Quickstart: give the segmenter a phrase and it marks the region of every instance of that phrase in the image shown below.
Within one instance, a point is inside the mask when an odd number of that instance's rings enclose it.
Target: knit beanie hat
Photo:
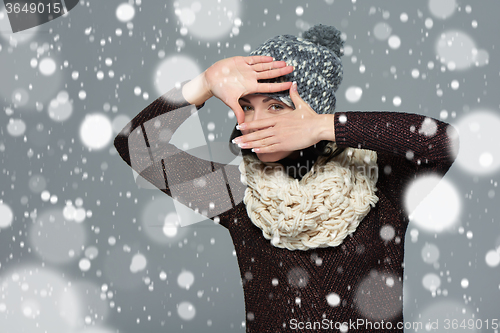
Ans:
[[[258,82],[280,82],[297,81],[298,92],[302,99],[309,104],[313,110],[319,114],[330,114],[334,113],[336,101],[335,93],[342,80],[343,75],[342,66],[340,58],[343,54],[341,34],[335,27],[318,24],[303,33],[302,38],[291,35],[282,35],[269,39],[249,54],[271,56],[278,61],[282,60],[296,68],[292,73],[277,78],[262,80]],[[274,93],[258,93],[280,101],[295,109],[288,90]]]

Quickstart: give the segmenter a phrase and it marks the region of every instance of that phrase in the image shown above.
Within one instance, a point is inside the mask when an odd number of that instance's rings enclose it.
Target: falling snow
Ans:
[[[178,0],[162,3],[117,0],[96,2],[79,1],[75,9],[51,22],[13,34],[5,7],[0,10],[0,98],[2,117],[0,134],[0,326],[7,331],[104,333],[135,331],[164,331],[245,332],[245,322],[260,320],[256,313],[244,309],[242,285],[236,252],[227,231],[218,225],[221,205],[215,196],[209,205],[192,210],[198,204],[174,202],[123,163],[112,142],[137,113],[167,91],[197,76],[218,59],[249,53],[268,38],[285,33],[298,35],[314,24],[330,22],[342,31],[344,79],[336,94],[338,111],[360,110],[409,112],[426,115],[425,121],[408,128],[408,133],[427,143],[441,130],[434,118],[452,124],[460,134],[460,149],[454,152],[457,160],[444,178],[431,174],[407,181],[404,203],[410,220],[406,236],[391,224],[376,226],[373,241],[392,247],[406,241],[404,285],[397,275],[374,270],[360,277],[360,283],[348,290],[324,289],[317,302],[330,311],[353,305],[364,317],[376,320],[391,318],[404,302],[405,319],[429,323],[446,318],[469,321],[495,317],[499,297],[500,241],[498,191],[500,124],[498,94],[500,83],[497,39],[483,30],[498,31],[498,4],[493,2],[479,6],[450,0],[417,1],[410,10],[386,0],[365,6],[358,1],[298,1]],[[146,124],[146,132],[155,129],[160,141],[199,157],[237,165],[239,160],[225,154],[236,117],[226,104],[213,99],[197,112],[194,106],[175,133],[164,120]],[[290,289],[290,309],[302,308],[310,302],[305,293],[316,276],[302,267],[292,267],[263,283],[274,298],[282,288]],[[344,263],[332,263],[317,254],[311,256],[310,266],[342,277],[348,270]],[[404,288],[403,299],[373,306],[373,297]],[[403,163],[420,165],[430,162],[420,159],[422,151],[403,151]],[[198,191],[207,191],[217,185],[200,176],[187,184]],[[380,180],[391,181],[397,165],[381,165]],[[259,271],[243,271],[243,282],[258,281]],[[360,243],[353,256],[365,255],[371,246]],[[348,113],[339,115],[339,122],[351,131]],[[453,131],[448,131],[448,140],[457,140]],[[349,332],[349,326],[341,326],[340,332]],[[362,137],[365,128],[356,128]]]

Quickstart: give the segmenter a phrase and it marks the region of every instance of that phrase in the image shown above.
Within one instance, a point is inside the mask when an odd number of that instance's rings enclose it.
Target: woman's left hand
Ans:
[[[324,122],[330,115],[319,115],[300,97],[297,91],[297,85],[294,81],[289,91],[291,99],[295,106],[295,110],[282,115],[256,120],[246,123],[240,124],[240,130],[256,130],[253,132],[239,137],[235,139],[235,143],[241,144],[245,144],[240,147],[248,149],[253,148],[255,152],[264,153],[271,153],[281,151],[293,151],[303,149],[313,145],[322,140],[320,133],[325,126]],[[333,128],[333,119],[330,122]]]

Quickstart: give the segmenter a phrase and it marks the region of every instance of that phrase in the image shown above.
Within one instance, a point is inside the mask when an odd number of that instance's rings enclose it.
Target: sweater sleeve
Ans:
[[[175,200],[198,213],[225,225],[222,214],[228,212],[242,201],[244,193],[244,187],[240,180],[240,174],[237,166],[218,163],[194,156],[170,143],[171,138],[177,129],[185,120],[202,107],[189,104],[182,95],[182,88],[187,81],[178,88],[173,89],[158,98],[145,108],[130,121],[116,137],[114,141],[114,146],[124,161],[144,179]]]
[[[421,115],[399,112],[382,112],[376,111],[366,112],[353,111],[335,113],[334,119],[335,139],[338,146],[365,149],[376,151],[378,156],[379,177],[376,188],[382,189],[390,201],[406,215],[410,214],[404,207],[404,197],[406,189],[411,182],[420,176],[431,174],[442,177],[448,171],[455,159],[459,146],[458,133],[454,127],[444,122]],[[419,197],[423,199],[433,189],[428,187],[428,193],[419,193]]]

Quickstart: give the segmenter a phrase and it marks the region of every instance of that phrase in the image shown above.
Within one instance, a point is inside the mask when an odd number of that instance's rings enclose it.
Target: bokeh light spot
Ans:
[[[348,102],[352,103],[356,103],[357,102],[361,99],[363,91],[362,88],[356,86],[352,86],[348,88],[345,93],[345,96]]]
[[[11,209],[7,204],[0,202],[0,228],[5,228],[10,227],[13,221],[13,213]]]
[[[80,270],[84,272],[89,270],[91,266],[91,261],[86,258],[82,258],[79,262],[79,266]]]
[[[177,310],[178,314],[180,318],[187,321],[191,320],[195,317],[196,313],[195,306],[191,303],[186,301],[179,303]]]
[[[46,76],[50,76],[50,75],[54,74],[54,73],[56,69],[56,65],[55,61],[51,58],[43,58],[39,63],[39,69],[42,74]]]
[[[10,271],[4,271],[0,278],[0,289],[2,293],[2,298],[0,302],[1,332],[73,332],[78,326],[82,313],[81,301],[77,292],[70,287],[71,283],[62,277],[63,273],[38,265],[13,267]],[[6,313],[2,313],[2,304],[5,304]]]
[[[107,117],[102,114],[96,113],[87,115],[81,125],[80,130],[80,137],[84,145],[92,149],[98,150],[103,148],[108,145],[112,137],[112,128],[111,123]]]
[[[438,261],[440,254],[439,248],[435,245],[433,244],[427,243],[422,249],[421,253],[423,261],[426,263],[431,264],[435,263]]]
[[[475,312],[470,309],[463,301],[457,300],[440,300],[429,303],[430,305],[421,312],[421,315],[418,320],[424,324],[423,331],[427,332],[434,331],[440,331],[441,326],[436,330],[437,326],[432,327],[432,323],[437,323],[441,324],[444,320],[456,323],[460,323],[455,327],[453,328],[453,332],[466,332],[473,333],[477,332],[477,325],[468,326],[460,325],[462,323],[467,323],[474,322],[479,317],[476,317]]]
[[[113,119],[112,124],[113,133],[118,134],[130,121],[131,120],[129,116],[125,115],[118,115]]]
[[[388,42],[389,47],[391,47],[393,49],[397,49],[399,48],[401,44],[401,40],[398,36],[394,35],[393,35],[389,37]]]
[[[500,254],[499,252],[494,250],[491,250],[486,253],[485,260],[486,264],[490,267],[495,267],[499,265],[500,263]]]
[[[493,113],[486,111],[473,111],[461,118],[456,126],[460,135],[460,150],[458,154],[456,162],[461,167],[472,174],[488,174],[496,172],[500,169],[500,149],[497,148],[500,141],[500,117]]]
[[[143,229],[149,238],[159,243],[164,244],[172,243],[176,241],[184,235],[185,235],[187,229],[181,227],[179,215],[175,211],[175,207],[170,198],[166,197],[159,197],[161,198],[156,198],[148,203],[144,208],[141,218]]]
[[[128,3],[122,3],[117,7],[116,12],[116,16],[119,21],[123,22],[127,22],[131,20],[132,20],[135,15],[135,10],[133,6]]]
[[[11,136],[15,137],[20,136],[24,134],[26,130],[26,126],[25,122],[21,119],[13,119],[11,118],[8,123],[7,126],[7,131]]]
[[[54,208],[46,211],[41,214],[32,225],[29,234],[31,244],[38,254],[46,261],[58,264],[66,263],[73,260],[81,253],[86,241],[86,232],[84,226],[67,219],[63,216],[62,209]]]
[[[193,273],[189,271],[182,271],[179,275],[177,279],[177,282],[180,287],[187,290],[191,287],[194,282],[195,278]]]
[[[189,29],[189,34],[197,38],[208,41],[224,39],[228,37],[234,27],[238,28],[237,21],[240,16],[240,9],[241,5],[239,0],[225,0],[221,6],[221,0],[206,0],[202,1],[186,0],[173,1],[174,11],[183,27]]]
[[[380,22],[375,25],[375,26],[373,30],[373,33],[375,37],[379,40],[386,40],[391,35],[392,29],[390,25],[388,23],[384,22]]]
[[[449,228],[456,222],[460,212],[461,204],[458,193],[454,186],[448,181],[436,175],[427,175],[419,178],[412,182],[406,190],[405,197],[405,206],[410,216],[410,220],[422,229],[431,232],[440,232]],[[432,190],[429,194],[430,188]]]
[[[34,175],[30,177],[28,184],[30,190],[34,193],[39,193],[46,189],[47,183],[44,176],[37,174],[39,175]]]
[[[136,253],[132,258],[130,266],[130,270],[132,273],[136,273],[145,269],[147,264],[147,261],[145,256],[140,253]]]
[[[356,307],[363,316],[371,320],[390,320],[398,315],[402,312],[402,297],[403,285],[396,276],[395,276],[373,270],[361,280],[356,289],[354,302]]]
[[[331,293],[326,296],[327,302],[331,307],[335,307],[339,305],[341,300],[338,294],[334,293]]]
[[[392,240],[395,236],[395,230],[393,226],[389,225],[383,225],[380,231],[380,235],[383,240],[388,241]]]
[[[481,66],[487,64],[489,56],[486,50],[479,52],[473,39],[465,33],[457,30],[451,30],[441,34],[436,43],[436,52],[439,60],[451,70],[462,70],[470,68],[473,65]]]
[[[429,9],[432,15],[440,19],[445,19],[451,16],[455,11],[457,6],[456,1],[457,0],[430,0],[429,3]]]
[[[62,122],[68,119],[72,114],[73,110],[73,106],[66,91],[61,91],[56,98],[51,100],[49,104],[48,110],[48,114],[51,119],[57,122]]]
[[[308,272],[304,269],[300,267],[295,267],[290,270],[287,274],[288,283],[293,287],[298,288],[304,288],[308,283],[310,277]]]
[[[428,273],[423,277],[422,282],[424,288],[432,292],[437,290],[440,286],[441,284],[441,280],[439,276],[433,273]]]
[[[199,67],[192,59],[185,56],[176,55],[165,59],[161,62],[156,71],[156,75],[154,83],[157,93],[161,95],[175,87],[180,87],[180,83],[192,79],[202,72]]]

